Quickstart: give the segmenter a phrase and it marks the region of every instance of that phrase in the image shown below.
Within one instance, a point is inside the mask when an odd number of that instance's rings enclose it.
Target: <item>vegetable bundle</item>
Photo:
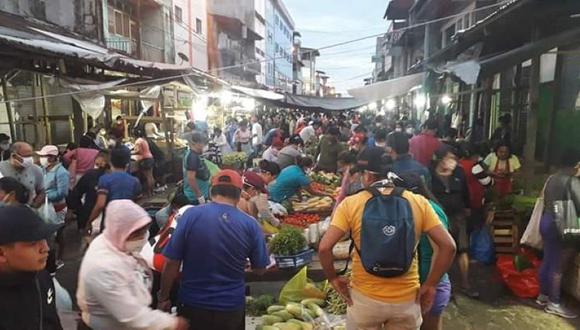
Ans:
[[[295,255],[304,250],[307,244],[306,239],[303,234],[302,230],[296,228],[290,227],[285,227],[275,236],[272,239],[269,243],[269,249],[272,254],[279,256],[288,256]]]

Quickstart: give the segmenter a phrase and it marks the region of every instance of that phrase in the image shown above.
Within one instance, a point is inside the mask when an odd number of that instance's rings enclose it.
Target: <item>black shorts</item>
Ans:
[[[469,252],[469,238],[467,224],[467,217],[461,213],[459,214],[449,216],[449,231],[455,241],[457,249],[457,253],[464,253]]]
[[[215,311],[189,307],[182,304],[178,305],[178,315],[183,317],[189,321],[190,329],[203,330],[245,330],[245,310],[233,311],[229,312]]]
[[[150,158],[146,159],[144,159],[138,162],[138,166],[139,170],[152,170],[154,167],[155,163],[154,159]]]

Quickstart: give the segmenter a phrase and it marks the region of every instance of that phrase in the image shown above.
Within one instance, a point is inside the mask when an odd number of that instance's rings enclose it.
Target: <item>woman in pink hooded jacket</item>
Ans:
[[[85,255],[80,268],[77,295],[78,304],[82,313],[82,322],[93,330],[108,329],[125,330],[134,329],[167,330],[188,328],[187,322],[183,319],[149,307],[152,300],[151,294],[152,274],[146,263],[139,254],[148,238],[148,229],[151,219],[145,210],[130,200],[117,200],[109,203],[106,212],[106,224],[104,232],[91,243]]]

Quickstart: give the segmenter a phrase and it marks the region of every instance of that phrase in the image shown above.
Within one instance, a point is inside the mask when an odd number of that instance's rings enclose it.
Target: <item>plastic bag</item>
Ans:
[[[57,214],[53,205],[48,201],[48,197],[45,197],[45,201],[43,205],[38,209],[39,214],[43,220],[47,223],[52,224],[61,224],[60,218]]]
[[[487,226],[475,231],[471,234],[470,243],[470,253],[472,258],[484,264],[493,264],[495,261],[495,246],[491,235]]]
[[[72,305],[72,300],[67,290],[63,287],[60,284],[56,278],[53,278],[53,282],[55,290],[56,304],[57,310],[60,311],[71,311],[73,310]]]
[[[516,296],[523,298],[534,298],[538,296],[540,292],[539,282],[536,268],[529,268],[521,272],[517,271],[514,265],[514,258],[511,256],[500,256],[497,261],[497,267],[503,281]]]
[[[315,298],[324,299],[325,295],[323,291],[315,286],[307,277],[307,267],[305,266],[292,278],[285,284],[280,293],[279,300],[280,304],[284,305],[290,302],[299,302],[304,299],[309,298]]]
[[[520,241],[521,244],[540,250],[543,248],[543,241],[540,232],[540,223],[544,208],[544,198],[540,197],[536,201],[530,220],[522,237]]]

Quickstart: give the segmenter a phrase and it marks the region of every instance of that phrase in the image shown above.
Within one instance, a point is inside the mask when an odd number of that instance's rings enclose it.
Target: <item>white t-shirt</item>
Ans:
[[[263,137],[262,126],[258,123],[257,122],[252,125],[252,145],[258,145],[262,143]]]
[[[316,134],[315,130],[313,126],[309,125],[309,126],[304,127],[300,133],[300,136],[304,143],[306,143],[310,142],[314,137],[315,139]]]

